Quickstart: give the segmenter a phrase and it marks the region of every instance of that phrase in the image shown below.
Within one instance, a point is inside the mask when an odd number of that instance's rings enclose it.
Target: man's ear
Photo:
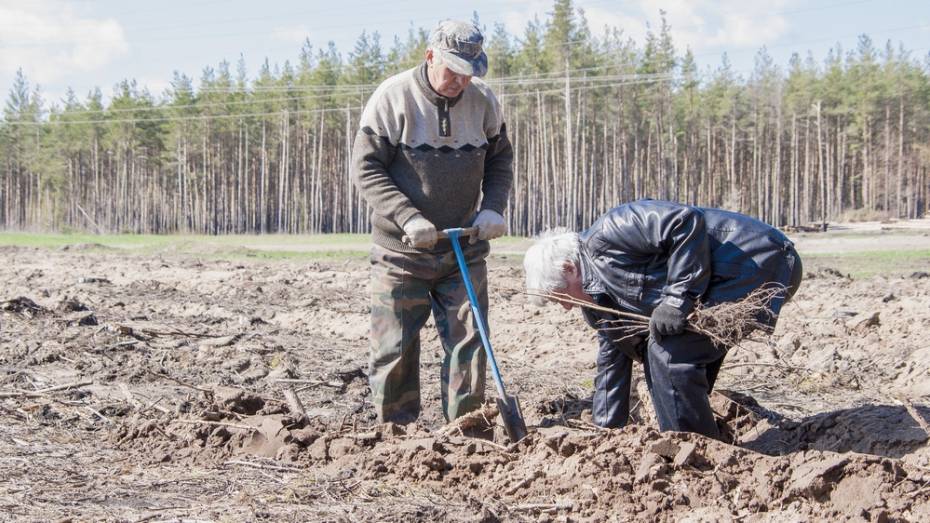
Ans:
[[[570,261],[564,261],[562,267],[562,272],[567,274],[572,275],[577,271],[577,269],[574,263]]]
[[[433,50],[429,48],[428,47],[425,53],[425,58],[428,63],[432,64],[433,56]]]

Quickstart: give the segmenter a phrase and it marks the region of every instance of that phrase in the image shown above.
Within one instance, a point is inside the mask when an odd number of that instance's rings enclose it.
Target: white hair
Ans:
[[[441,46],[443,41],[441,28],[443,23],[450,20],[446,19],[440,21],[438,25],[429,33],[427,40],[427,50],[433,51],[433,58],[435,63],[439,64],[443,63],[442,53],[437,51]]]
[[[543,232],[536,237],[534,243],[525,253],[524,262],[526,289],[533,292],[548,293],[565,288],[564,266],[566,262],[579,263],[579,234],[561,227]],[[544,305],[547,301],[544,297],[530,296],[530,302],[536,305]]]

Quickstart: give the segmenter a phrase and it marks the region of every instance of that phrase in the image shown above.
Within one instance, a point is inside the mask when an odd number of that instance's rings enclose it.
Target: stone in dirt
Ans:
[[[695,461],[697,447],[694,443],[688,442],[683,442],[680,446],[678,451],[673,458],[673,465],[676,467],[680,467],[691,464]]]
[[[677,455],[680,449],[679,445],[670,438],[663,438],[650,446],[649,451],[665,458],[672,459]]]
[[[787,490],[787,497],[806,497],[818,499],[831,490],[837,480],[841,477],[843,468],[850,460],[842,455],[837,455],[821,460],[797,460],[802,463],[795,469],[790,478]],[[810,453],[803,453],[801,457],[808,457]]]

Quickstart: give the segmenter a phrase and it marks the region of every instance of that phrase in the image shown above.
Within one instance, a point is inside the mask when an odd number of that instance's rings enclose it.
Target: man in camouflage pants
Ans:
[[[372,209],[371,349],[368,375],[378,420],[406,424],[416,419],[420,413],[419,334],[432,311],[445,354],[441,370],[443,414],[449,421],[477,408],[484,399],[486,359],[450,241],[438,238],[438,231],[449,228],[475,226],[479,236],[463,249],[484,316],[488,313],[486,257],[490,248],[488,240],[504,235],[506,228],[503,216],[511,186],[513,154],[497,99],[487,85],[478,78],[487,72],[487,58],[482,49],[483,36],[475,26],[464,22],[444,21],[431,33],[424,64],[384,80],[366,104],[353,148],[352,178]]]

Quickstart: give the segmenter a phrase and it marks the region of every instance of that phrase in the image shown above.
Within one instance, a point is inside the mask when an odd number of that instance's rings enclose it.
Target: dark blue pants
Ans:
[[[699,433],[719,439],[719,434],[709,402],[709,396],[724,358],[724,351],[715,347],[706,336],[686,332],[681,335],[663,337],[658,343],[651,340],[617,344],[605,347],[598,353],[593,406],[594,423],[600,426],[614,428],[625,426],[628,419],[633,357],[641,355],[647,384],[655,408],[660,431],[683,431]]]

